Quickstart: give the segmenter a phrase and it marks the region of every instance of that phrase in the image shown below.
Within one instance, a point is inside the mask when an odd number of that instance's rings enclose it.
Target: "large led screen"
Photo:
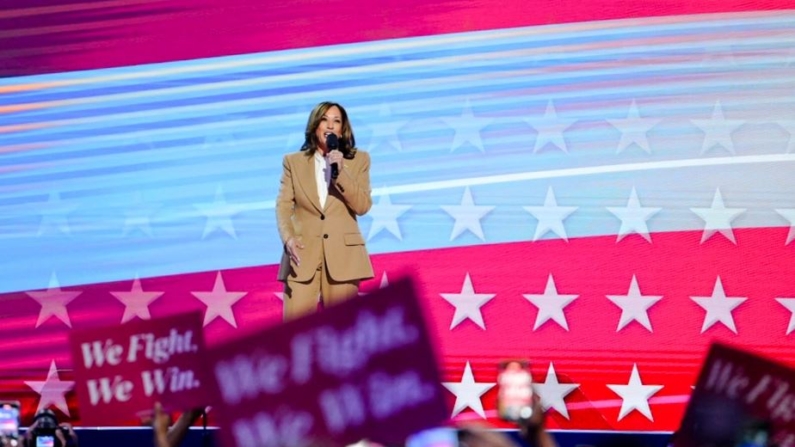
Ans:
[[[435,332],[453,417],[495,419],[497,362],[514,356],[528,359],[552,429],[670,431],[677,428],[707,347],[718,340],[795,364],[795,283],[795,12],[782,0],[740,2],[502,1],[284,1],[173,1],[15,2],[0,12],[0,230],[0,385],[5,396],[21,400],[26,417],[45,405],[79,422],[66,340],[69,329],[116,324],[192,310],[202,311],[208,338],[212,344],[281,321],[282,288],[275,275],[283,247],[276,228],[274,207],[284,155],[300,148],[308,114],[318,101],[333,100],[348,108],[359,149],[370,153],[373,208],[358,221],[375,268],[375,278],[362,284],[363,294],[405,274],[416,277]]]

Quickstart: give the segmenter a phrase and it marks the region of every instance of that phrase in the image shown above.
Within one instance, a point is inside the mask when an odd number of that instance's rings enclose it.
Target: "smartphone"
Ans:
[[[36,439],[36,447],[54,447],[55,443],[54,436],[37,436]]]
[[[500,363],[498,374],[498,396],[497,407],[499,417],[504,420],[514,422],[531,418],[533,410],[533,399],[532,376],[529,369],[529,362],[522,360],[507,360]]]
[[[747,422],[744,426],[736,443],[736,447],[766,447],[770,446],[771,430],[770,424],[765,421],[753,420]]]
[[[4,401],[0,403],[0,437],[8,439],[19,439],[20,412],[20,403],[17,401]]]
[[[408,437],[406,442],[405,447],[459,447],[458,436],[458,431],[456,428],[448,427],[439,427],[436,428],[424,430]]]

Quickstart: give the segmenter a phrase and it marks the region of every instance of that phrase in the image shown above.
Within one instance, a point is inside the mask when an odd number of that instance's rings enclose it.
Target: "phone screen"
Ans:
[[[54,447],[55,444],[53,436],[37,436],[36,439],[36,447]]]
[[[458,447],[458,436],[457,429],[449,427],[440,427],[421,431],[407,438],[406,447]]]
[[[735,446],[737,447],[768,447],[770,444],[770,427],[768,422],[756,420],[747,421]]]
[[[19,416],[20,418],[19,402],[2,402],[0,405],[0,435],[7,438],[17,439],[19,434]]]
[[[533,399],[532,377],[529,370],[527,362],[516,360],[510,360],[500,364],[499,368],[498,383],[499,388],[498,393],[498,400],[497,404],[499,417],[504,420],[517,422],[522,419],[527,419],[532,415]]]

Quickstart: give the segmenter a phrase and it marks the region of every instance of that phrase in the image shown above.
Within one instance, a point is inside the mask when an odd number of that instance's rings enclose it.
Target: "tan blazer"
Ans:
[[[372,206],[369,172],[370,158],[367,152],[357,151],[353,160],[343,159],[344,167],[336,180],[332,180],[324,209],[320,207],[315,176],[315,157],[304,151],[286,155],[283,160],[283,170],[280,187],[276,203],[276,212],[278,229],[283,245],[291,237],[296,237],[305,247],[299,251],[300,265],[296,266],[291,260],[285,248],[278,273],[278,280],[285,281],[289,278],[298,281],[307,281],[311,279],[320,265],[325,260],[330,277],[338,282],[373,278],[373,271],[363,237],[358,226],[357,217],[365,214]]]

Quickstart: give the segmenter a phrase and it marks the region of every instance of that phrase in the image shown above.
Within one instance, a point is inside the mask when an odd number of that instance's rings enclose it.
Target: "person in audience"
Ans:
[[[537,393],[533,398],[533,410],[530,418],[519,420],[520,438],[531,447],[558,447],[557,442],[546,429],[546,416]],[[462,424],[459,431],[459,446],[464,447],[516,447],[515,442],[509,437],[487,426],[476,424]]]
[[[173,425],[171,417],[168,413],[164,411],[160,403],[156,403],[154,407],[152,423],[155,447],[177,447],[181,445],[191,427],[203,414],[203,409],[195,409],[183,412]],[[516,443],[508,436],[484,424],[476,423],[463,423],[458,425],[459,447],[517,447]],[[545,428],[545,414],[537,396],[534,399],[534,410],[531,418],[520,421],[519,426],[521,439],[531,447],[558,447],[557,443]],[[346,447],[385,447],[371,441],[363,440]],[[312,442],[311,447],[327,447],[333,443]],[[77,443],[64,445],[72,445],[76,447]]]
[[[536,447],[557,447],[556,441],[546,429],[546,412],[545,412],[538,394],[534,392],[533,401],[533,409],[531,417],[527,419],[521,419],[519,423],[520,433],[524,441],[530,445]]]
[[[78,447],[78,437],[70,423],[60,423],[52,410],[48,408],[43,408],[34,415],[34,420],[21,440],[22,447],[36,447],[37,441],[44,442],[55,447]]]
[[[370,154],[356,148],[353,130],[346,111],[339,103],[321,102],[311,111],[305,130],[305,141],[300,151],[285,156],[276,206],[277,226],[284,248],[277,279],[285,283],[283,301],[285,322],[317,311],[319,296],[324,306],[330,306],[357,295],[360,281],[373,277],[373,270],[356,217],[368,212],[372,206],[370,180]]]

